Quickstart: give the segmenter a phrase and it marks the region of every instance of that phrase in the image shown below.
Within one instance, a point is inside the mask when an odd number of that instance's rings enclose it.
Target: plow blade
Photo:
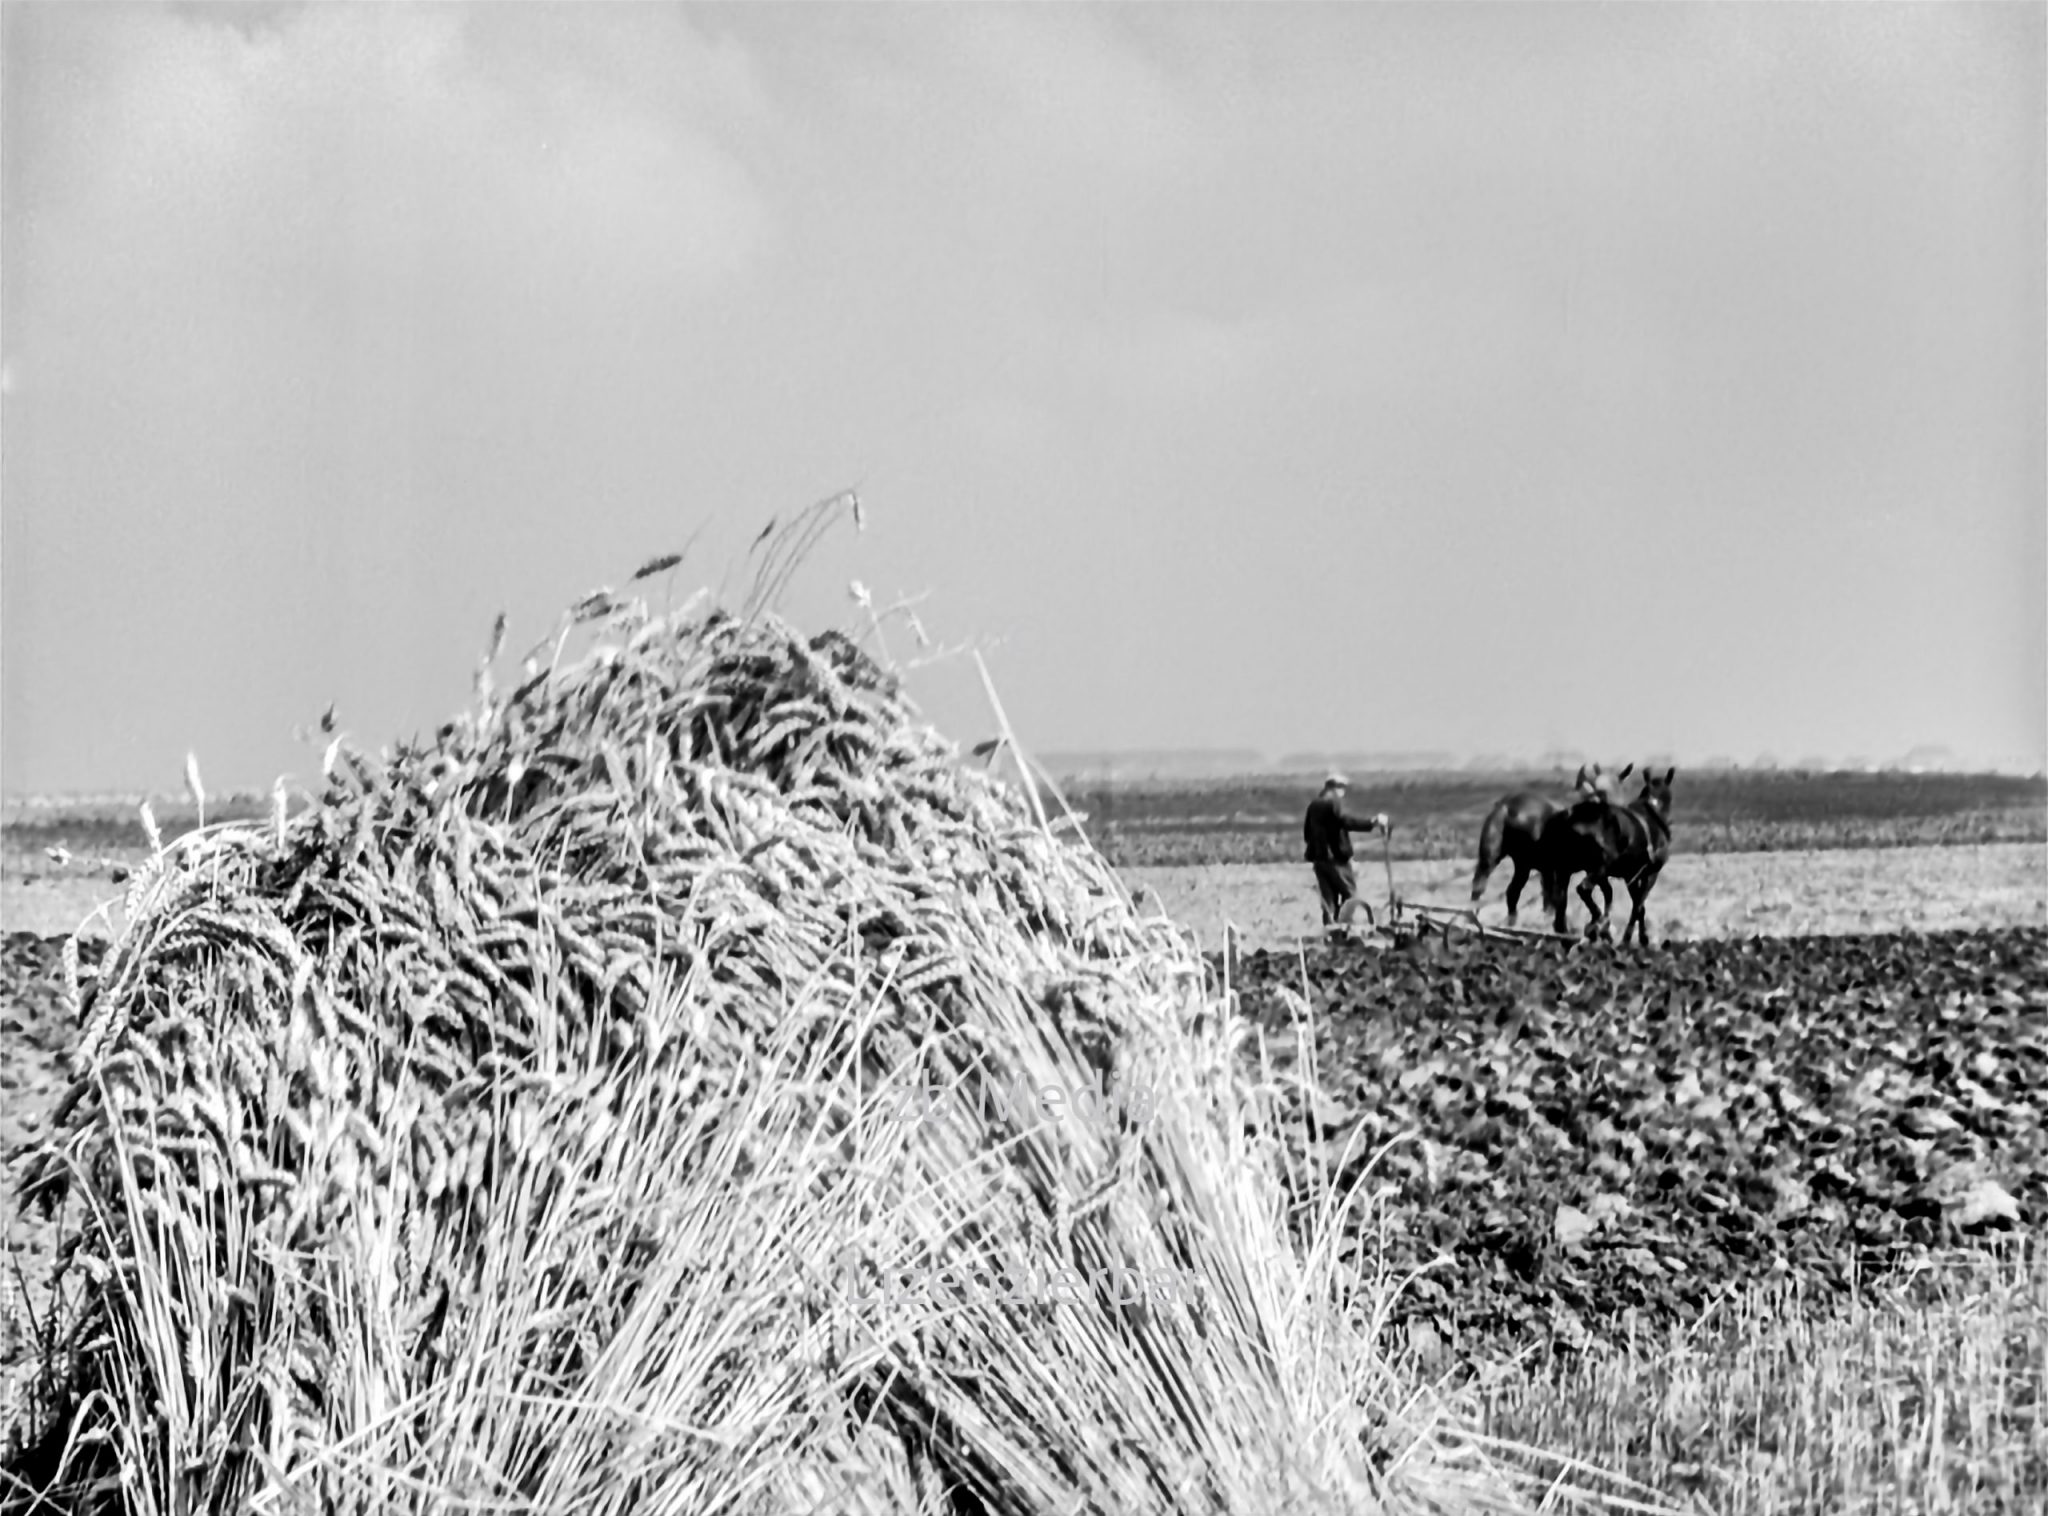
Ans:
[[[1401,902],[1390,923],[1398,930],[1404,916],[1412,918],[1412,929],[1417,932],[1435,931],[1441,934],[1466,933],[1485,938],[1525,941],[1575,942],[1580,939],[1571,934],[1560,934],[1547,929],[1485,924],[1480,921],[1475,910],[1470,907]]]

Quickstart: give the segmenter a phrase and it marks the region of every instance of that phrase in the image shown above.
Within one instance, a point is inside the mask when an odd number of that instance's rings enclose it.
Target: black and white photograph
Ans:
[[[0,1516],[868,1516],[1970,1516],[2048,1511],[2048,5],[2036,0],[1101,0],[587,0],[0,0]]]

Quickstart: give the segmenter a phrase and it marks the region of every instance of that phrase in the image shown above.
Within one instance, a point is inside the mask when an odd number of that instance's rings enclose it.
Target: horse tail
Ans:
[[[1502,859],[1504,849],[1506,827],[1510,808],[1508,800],[1504,799],[1494,806],[1483,823],[1471,892],[1471,902],[1476,905],[1483,896],[1487,878]]]

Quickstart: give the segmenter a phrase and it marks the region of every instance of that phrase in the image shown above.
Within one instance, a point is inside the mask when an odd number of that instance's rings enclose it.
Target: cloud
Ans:
[[[1081,12],[1043,13],[1024,8],[988,8],[973,12],[951,35],[947,61],[958,85],[985,99],[1007,142],[1021,152],[1053,155],[1091,170],[1138,174],[1156,171],[1178,157],[1195,136],[1191,117],[1176,96],[1164,71],[1116,34],[1108,20]]]
[[[592,509],[652,456],[664,340],[754,273],[777,228],[749,157],[775,124],[746,52],[667,9],[607,8],[608,24],[569,29],[526,7],[317,6],[262,13],[99,7],[8,7],[5,50],[7,374],[7,756],[58,771],[102,761],[74,712],[116,706],[103,680],[117,678],[135,743],[269,754],[288,719],[338,693],[384,727],[442,707],[434,652],[489,620],[472,601],[560,567],[595,534],[562,530],[564,500]],[[192,585],[233,582],[234,595],[193,594]]]
[[[605,47],[568,48],[539,17],[499,17],[495,8],[311,7],[269,25],[245,28],[211,16],[121,10],[42,21],[11,73],[28,95],[22,202],[32,267],[83,257],[134,289],[155,278],[217,279],[245,300],[288,288],[307,298],[376,303],[396,289],[419,286],[445,296],[570,284],[630,299],[652,287],[703,288],[744,268],[768,230],[764,205],[739,158],[704,122],[760,108],[742,57],[672,24],[660,36],[672,72],[667,93],[612,27],[577,29]]]
[[[1069,8],[965,7],[926,10],[916,26],[856,24],[832,70],[835,94],[862,116],[884,119],[906,128],[942,157],[969,145],[1005,164],[1092,179],[1145,174],[1185,156],[1199,138],[1194,118],[1167,73],[1108,16]],[[941,121],[956,129],[934,137],[927,129]]]

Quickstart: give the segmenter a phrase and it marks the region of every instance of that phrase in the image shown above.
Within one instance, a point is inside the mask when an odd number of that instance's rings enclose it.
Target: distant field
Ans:
[[[82,917],[106,900],[117,900],[125,893],[121,876],[147,858],[150,847],[139,817],[140,796],[120,798],[68,798],[9,799],[0,810],[0,929],[45,935],[76,930]],[[199,810],[188,800],[153,796],[150,803],[162,837],[167,843],[198,825]],[[268,816],[271,804],[269,796],[235,795],[209,801],[205,813],[206,824]],[[105,924],[95,924],[94,933],[111,935]],[[119,910],[110,913],[113,924],[119,925]]]
[[[2006,843],[1973,846],[1699,855],[1673,858],[1647,903],[1655,941],[2048,926],[2048,846]],[[1319,930],[1319,910],[1312,875],[1304,863],[1127,867],[1119,871],[1130,886],[1147,891],[1141,909],[1163,912],[1196,932],[1206,951],[1218,947],[1227,921],[1247,947],[1285,947]],[[1462,906],[1469,900],[1470,863],[1402,859],[1392,865],[1394,891],[1404,900]],[[1377,912],[1389,894],[1385,868],[1377,854],[1358,859],[1359,897]],[[1479,916],[1487,924],[1504,923],[1508,868],[1492,876]],[[1532,880],[1522,896],[1520,924],[1543,927],[1539,886]],[[1569,902],[1569,928],[1582,930],[1588,914],[1574,891]],[[1629,910],[1626,890],[1616,887],[1616,927]]]
[[[2048,842],[2048,778],[1950,774],[1687,771],[1680,768],[1674,788],[1674,853],[1733,853]],[[1106,857],[1122,868],[1299,862],[1301,815],[1319,785],[1320,775],[1216,781],[1125,781],[1061,786]],[[1392,856],[1407,860],[1472,860],[1484,815],[1503,794],[1522,788],[1561,797],[1572,776],[1560,774],[1469,774],[1355,775],[1346,804],[1361,815],[1384,811],[1393,820]],[[1623,789],[1634,795],[1633,775]]]

